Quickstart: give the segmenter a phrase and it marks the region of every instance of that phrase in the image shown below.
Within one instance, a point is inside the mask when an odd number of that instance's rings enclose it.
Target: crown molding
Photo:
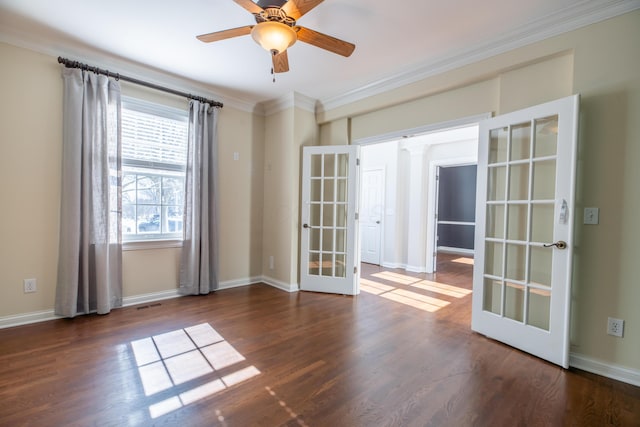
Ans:
[[[33,38],[19,34],[13,34],[0,31],[0,42],[29,50],[52,57],[57,63],[57,57],[61,56],[74,60],[122,74],[126,74],[132,77],[165,86],[170,86],[174,89],[217,100],[223,103],[225,107],[231,107],[242,111],[256,113],[256,101],[226,94],[216,93],[208,86],[192,80],[154,68],[132,62],[112,55],[107,52],[89,49],[76,43],[72,48],[65,46],[51,47]]]
[[[276,99],[263,102],[259,104],[262,108],[266,117],[282,111],[295,107],[315,114],[316,108],[317,100],[297,92],[293,92],[277,99]]]
[[[319,114],[354,102],[414,83],[439,74],[449,71],[540,41],[624,14],[640,8],[640,0],[611,0],[604,2],[597,0],[587,0],[579,5],[568,7],[560,11],[534,21],[527,25],[488,42],[476,45],[435,61],[430,61],[401,73],[390,76],[376,81],[338,96],[319,100],[317,108]]]

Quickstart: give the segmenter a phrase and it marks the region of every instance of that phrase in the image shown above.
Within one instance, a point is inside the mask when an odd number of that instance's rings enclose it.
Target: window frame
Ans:
[[[121,237],[124,250],[132,250],[162,248],[181,247],[184,239],[184,227],[181,232],[167,233],[139,233],[136,225],[136,233],[128,235],[121,231]],[[186,163],[182,166],[169,163],[164,163],[134,159],[129,159],[123,154],[121,158],[123,179],[125,174],[134,174],[144,176],[170,176],[178,172],[182,172],[182,178],[185,179]],[[122,110],[129,110],[178,121],[188,124],[188,111],[128,96],[122,96]],[[151,205],[164,209],[162,203],[158,205]],[[135,207],[140,206],[136,200]],[[185,139],[185,150],[187,142]],[[146,169],[149,173],[144,173]]]

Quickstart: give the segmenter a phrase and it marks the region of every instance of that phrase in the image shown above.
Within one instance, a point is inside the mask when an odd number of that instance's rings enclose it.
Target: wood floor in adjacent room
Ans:
[[[471,266],[468,259],[448,256],[439,258],[439,272],[435,275],[414,274],[364,265],[362,293],[356,297],[299,292],[292,295],[264,285],[225,290],[204,297],[184,297],[146,306],[119,309],[106,316],[86,316],[0,330],[0,426],[310,426],[606,426],[640,426],[640,388],[574,370],[567,371],[474,333],[470,332]]]

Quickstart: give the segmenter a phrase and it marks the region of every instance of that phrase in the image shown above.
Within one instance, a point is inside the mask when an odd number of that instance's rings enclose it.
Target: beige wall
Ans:
[[[62,96],[62,80],[59,67],[53,58],[0,43],[0,95],[0,296],[0,316],[52,309],[57,271],[58,235],[61,172]],[[23,294],[23,282],[25,278],[37,278],[38,293]]]
[[[581,94],[581,131],[579,155],[575,275],[573,283],[572,351],[594,360],[640,370],[640,310],[636,309],[640,298],[640,264],[638,258],[640,195],[636,186],[640,181],[640,101],[640,10],[630,13],[522,48],[379,95],[318,114],[318,119],[328,134],[334,123],[351,120],[351,140],[488,112],[503,113],[577,93]],[[625,319],[625,336],[621,339],[606,335],[607,316]],[[587,206],[600,207],[600,225],[581,225],[582,209]]]
[[[581,144],[579,158],[578,207],[600,206],[600,226],[577,226],[578,247],[576,254],[577,275],[574,282],[575,312],[572,323],[575,349],[579,352],[636,369],[640,369],[640,311],[637,306],[640,299],[640,268],[638,246],[640,239],[640,225],[637,220],[640,209],[640,193],[637,188],[640,181],[640,88],[640,10],[569,35],[570,41],[575,47],[574,78],[574,90],[581,95]],[[607,316],[625,319],[625,337],[621,339],[604,334]]]
[[[62,80],[56,58],[0,43],[0,94],[0,128],[2,132],[0,147],[0,279],[0,318],[53,309],[57,270],[62,138]],[[220,245],[223,249],[220,259],[220,280],[224,283],[247,283],[251,278],[260,277],[262,270],[262,198],[264,118],[226,106],[221,110],[219,123],[220,189]],[[123,253],[124,297],[176,290],[178,277],[179,248],[128,250]],[[187,110],[189,104],[185,99],[121,82],[123,94]],[[23,294],[22,280],[26,278],[37,278],[38,293]],[[233,161],[233,152],[238,152],[239,160]]]
[[[288,109],[271,115],[266,118],[265,134],[264,177],[263,255],[263,272],[265,276],[284,285],[295,283],[291,273],[292,266],[291,251],[291,224],[296,221],[297,216],[292,205],[293,191],[292,179],[293,169],[293,157],[295,150],[293,132],[294,109]],[[269,257],[273,257],[273,270],[269,265]]]
[[[220,274],[219,278],[221,282],[248,283],[249,279],[259,278],[262,272],[263,212],[264,139],[265,117],[248,113],[226,106],[221,110],[218,124],[219,142],[219,192],[220,220],[219,228],[220,236]],[[238,160],[233,160],[233,153],[238,153]]]
[[[314,146],[319,144],[319,130],[316,122],[314,113],[300,108],[295,108],[295,118],[294,139],[297,149],[294,153],[294,167],[292,179],[297,185],[295,193],[296,197],[293,204],[295,212],[295,221],[291,224],[292,244],[291,258],[293,263],[291,272],[291,276],[295,279],[295,283],[300,283],[300,276],[299,276],[301,227],[300,225],[301,213],[300,201],[302,200],[301,170],[302,164],[302,146]]]
[[[410,101],[360,115],[355,115],[351,120],[351,141],[374,136],[417,127],[427,124],[444,122],[497,110],[498,103],[498,79],[496,78],[434,95]]]
[[[270,115],[266,118],[265,139],[264,210],[263,274],[266,278],[282,287],[290,289],[296,288],[299,282],[298,267],[299,254],[300,184],[300,171],[303,145],[318,145],[318,130],[313,113],[296,106]],[[270,256],[274,261],[272,270],[269,265]]]
[[[349,119],[343,118],[345,119],[340,119],[321,125],[319,131],[320,145],[345,145],[350,143],[349,136],[350,138],[350,128],[349,130],[350,123]]]
[[[559,55],[527,65],[518,67],[509,71],[505,71],[500,74],[499,89],[499,109],[497,113],[504,113],[516,110],[573,94],[573,56],[572,51],[559,52]]]

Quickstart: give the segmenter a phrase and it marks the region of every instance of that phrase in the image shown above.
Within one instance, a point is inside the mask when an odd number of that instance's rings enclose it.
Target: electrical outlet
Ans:
[[[24,293],[33,293],[37,291],[37,283],[35,278],[30,278],[32,279],[24,279],[23,284],[24,289]]]
[[[609,316],[608,320],[607,329],[607,333],[614,336],[621,337],[623,336],[624,322],[624,320],[620,319],[610,318]]]

